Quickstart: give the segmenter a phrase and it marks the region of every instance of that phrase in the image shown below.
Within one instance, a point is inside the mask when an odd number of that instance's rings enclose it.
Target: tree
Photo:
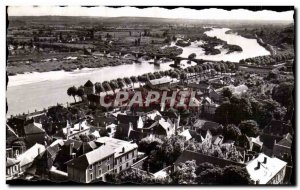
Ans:
[[[283,82],[278,85],[278,86],[273,88],[272,94],[272,98],[276,101],[280,103],[281,105],[287,107],[285,108],[289,108],[293,106],[293,102],[292,98],[294,85],[290,82]]]
[[[189,55],[188,58],[190,60],[194,59],[196,56],[196,55],[197,54],[193,53]]]
[[[124,81],[122,80],[118,81],[117,82],[118,86],[121,90],[124,86]]]
[[[163,142],[161,139],[157,138],[151,138],[147,137],[145,138],[144,138],[139,142],[138,149],[141,152],[145,152],[146,155],[150,155],[150,153],[154,150],[159,150],[160,146],[164,143]]]
[[[248,136],[249,137],[255,137],[259,134],[259,130],[257,122],[253,120],[245,120],[247,121],[242,121],[239,126],[240,129],[242,134],[244,134]]]
[[[97,94],[101,94],[100,93],[105,91],[105,90],[102,84],[98,82],[96,83],[95,84],[95,91]]]
[[[198,166],[195,173],[197,174],[195,175],[198,175],[202,172],[208,169],[212,169],[216,167],[212,164],[208,162],[203,162],[205,163],[202,163],[199,165]]]
[[[236,141],[239,136],[241,135],[241,131],[238,127],[233,124],[230,124],[223,127],[223,134],[225,139],[227,140],[231,140]]]
[[[197,165],[196,164],[195,160],[191,160],[193,161],[187,161],[184,163],[179,163],[179,164],[176,169],[176,171],[171,174],[172,184],[196,184],[196,177],[197,177],[195,173]]]
[[[77,90],[76,95],[82,99],[80,100],[82,100],[85,93],[83,87],[82,87]]]
[[[223,184],[223,169],[222,169],[218,167],[212,167],[214,168],[207,169],[201,172],[197,178],[198,185],[199,184],[214,184],[212,185],[219,184]]]
[[[76,102],[76,98],[75,97],[77,94],[77,88],[75,86],[71,86],[73,87],[68,88],[67,92],[68,96],[73,96],[75,102]]]
[[[102,84],[103,87],[107,94],[107,91],[111,91],[112,89],[112,88],[109,83],[108,81],[104,81]]]
[[[216,110],[214,116],[215,121],[220,123],[223,124],[230,124],[230,123],[238,125],[242,120],[246,120],[251,118],[252,116],[252,109],[251,104],[248,98],[246,97],[242,97],[240,98],[235,96],[231,96],[230,101],[224,101]]]
[[[132,170],[127,170],[122,172],[118,174],[109,174],[108,176],[108,180],[109,182],[120,183],[127,183],[144,184],[151,184],[155,183],[155,180],[153,176],[139,170],[134,170],[130,169]]]
[[[127,86],[131,84],[132,84],[132,80],[130,78],[126,77],[123,79]]]
[[[111,80],[109,84],[110,84],[110,86],[114,93],[115,95],[115,90],[120,87],[118,85],[118,84],[116,80]]]
[[[221,184],[228,185],[246,185],[251,184],[251,182],[250,177],[245,167],[230,165],[231,166],[226,166],[223,171],[223,183]]]
[[[232,91],[228,88],[224,88],[222,91],[223,98],[224,97],[226,97],[230,99],[232,96]]]

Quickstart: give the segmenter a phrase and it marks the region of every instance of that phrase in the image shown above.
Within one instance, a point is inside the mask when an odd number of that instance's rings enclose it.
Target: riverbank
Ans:
[[[256,39],[257,43],[263,47],[268,51],[269,51],[271,55],[276,55],[276,51],[274,47],[273,46],[269,44],[264,42],[262,38],[258,37],[257,34],[252,34],[247,32],[247,33],[241,31],[235,30],[230,30],[225,33],[230,34],[235,34],[235,33],[245,38],[250,39]]]

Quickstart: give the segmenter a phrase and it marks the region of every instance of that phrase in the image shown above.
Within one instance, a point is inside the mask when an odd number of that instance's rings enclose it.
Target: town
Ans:
[[[7,70],[8,77],[14,77],[27,72],[56,72],[62,70],[69,73],[77,69],[110,67],[113,73],[116,66],[134,64],[150,64],[154,67],[161,68],[168,65],[164,70],[147,71],[142,74],[127,73],[128,75],[105,80],[99,76],[99,80],[89,79],[77,86],[74,78],[74,84],[64,88],[65,97],[73,99],[65,104],[59,103],[40,110],[8,115],[6,127],[6,179],[8,184],[18,180],[38,181],[43,180],[60,183],[157,184],[189,184],[248,185],[289,184],[294,171],[294,101],[293,97],[294,81],[294,60],[293,39],[294,25],[263,26],[267,28],[264,34],[257,30],[242,30],[242,26],[232,25],[233,31],[242,34],[249,33],[257,35],[257,42],[267,49],[270,54],[238,60],[219,60],[199,58],[196,52],[183,56],[186,47],[194,46],[204,50],[206,56],[215,56],[226,50],[226,56],[242,53],[245,48],[208,35],[207,31],[224,26],[216,23],[211,25],[191,23],[179,24],[174,21],[163,20],[159,24],[149,18],[148,25],[140,23],[138,19],[131,24],[121,24],[124,20],[108,20],[104,18],[100,24],[95,24],[98,20],[78,20],[83,24],[75,27],[67,16],[68,24],[53,21],[52,25],[37,24],[37,18],[20,20],[11,17],[12,23],[7,36],[9,52]],[[279,38],[276,43],[270,41],[267,32],[276,30]],[[25,22],[32,22],[31,30],[27,30]],[[179,96],[180,92],[185,92],[185,96]],[[204,44],[194,45],[202,40]],[[138,96],[139,101],[133,101]],[[141,63],[146,60],[150,63]]]

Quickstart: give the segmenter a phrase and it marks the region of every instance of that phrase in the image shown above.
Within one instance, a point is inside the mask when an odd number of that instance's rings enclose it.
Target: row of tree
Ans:
[[[196,184],[201,184],[224,185],[247,185],[251,184],[250,176],[245,168],[240,166],[230,165],[223,168],[211,164],[206,162],[197,165],[195,160],[191,160],[184,163],[179,163],[175,171],[170,173],[167,177],[155,179],[154,176],[146,172],[139,170],[135,170],[133,169],[122,172],[118,174],[111,174],[107,175],[108,182],[116,184],[126,183],[139,184],[167,184],[174,185],[183,184],[187,185]]]
[[[285,53],[280,53],[273,55],[260,56],[244,59],[240,60],[241,65],[242,64],[249,63],[255,64],[260,66],[261,65],[273,65],[281,63],[294,58],[294,53],[292,52],[283,52]]]

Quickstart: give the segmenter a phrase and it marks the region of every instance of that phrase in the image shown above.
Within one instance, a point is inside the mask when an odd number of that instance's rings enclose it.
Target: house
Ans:
[[[94,85],[89,79],[84,85],[84,91],[86,95],[94,94]]]
[[[251,137],[250,138],[250,148],[251,146],[250,150],[253,151],[257,152],[261,152],[261,151],[263,147],[263,143],[260,139],[260,136],[255,137],[257,138]]]
[[[23,153],[26,149],[26,145],[23,139],[24,138],[20,138],[11,127],[7,124],[6,127],[6,157],[13,158],[17,157],[18,155]]]
[[[49,177],[49,173],[54,163],[55,159],[57,155],[60,150],[60,146],[61,145],[57,144],[53,146],[48,146],[45,150],[36,157],[31,167],[31,168],[35,170],[35,175],[37,175],[43,177]]]
[[[42,154],[45,150],[46,149],[45,146],[37,143],[36,144],[27,150],[22,154],[17,157],[17,160],[20,161],[20,170],[22,173],[26,171],[32,164],[36,157]]]
[[[77,156],[78,158],[81,154],[80,155],[81,149],[81,147],[83,143],[80,141],[79,141],[72,139],[67,139],[61,147],[60,145],[60,150],[55,157],[53,165],[59,170],[63,171],[67,171],[67,166],[65,163],[69,161]]]
[[[170,83],[173,83],[175,79],[173,79],[169,77],[165,77],[158,79],[150,80],[146,82],[147,85],[152,88],[157,88],[168,87],[172,84]]]
[[[137,160],[138,153],[137,149],[138,147],[136,143],[125,141],[113,138],[107,137],[102,137],[96,140],[98,141],[96,142],[105,143],[104,145],[107,146],[112,147],[110,148],[114,150],[114,173],[119,173],[124,170],[129,169],[133,163]]]
[[[195,90],[197,94],[202,94],[204,96],[208,96],[211,90],[213,89],[211,85],[207,83],[202,82],[200,83],[189,83],[187,84],[187,88],[190,90]]]
[[[178,135],[184,137],[186,141],[188,141],[192,139],[193,139],[198,142],[203,142],[204,138],[201,136],[202,135],[193,130],[185,129],[187,130],[185,130],[181,133]]]
[[[174,123],[168,118],[165,119],[157,110],[154,110],[147,113],[142,116],[122,115],[120,114],[117,116],[118,120],[118,124],[116,132],[116,138],[124,139],[139,140],[149,135],[153,135],[157,137],[169,137],[174,134],[175,134],[175,129],[179,124],[179,119],[173,120],[177,122],[175,123]]]
[[[88,135],[91,133],[90,128],[86,120],[79,120],[78,122],[74,124],[70,124],[68,120],[67,122],[67,126],[58,131],[57,133],[52,136],[56,139],[73,139],[79,137],[81,136],[79,135]]]
[[[144,118],[145,122],[145,124],[142,129],[139,129],[143,132],[149,134],[151,134],[157,137],[165,137],[163,136],[169,137],[174,134],[175,134],[175,126],[180,124],[178,123],[175,125],[168,117],[167,119],[163,118],[159,111],[155,110],[152,111],[147,113],[146,114]],[[177,122],[179,121],[177,120],[176,120]]]
[[[6,180],[10,180],[18,177],[21,171],[20,166],[20,161],[13,158],[7,158],[6,161]]]
[[[112,147],[106,146],[102,146],[97,149],[93,151],[87,153],[71,160],[66,163],[67,167],[67,171],[69,180],[77,182],[85,183],[89,183],[98,179],[103,181],[105,173],[109,173],[114,170],[113,169],[114,161],[114,150],[110,148]]]
[[[242,95],[242,94],[247,92],[248,88],[246,85],[242,84],[242,85],[235,86],[233,85],[225,86],[221,88],[216,89],[215,91],[211,92],[210,96],[216,101],[219,102],[223,100],[223,90],[227,88],[228,89],[232,92],[232,95],[238,96],[238,97]]]
[[[247,172],[248,172],[253,183],[254,184],[260,184],[258,185],[264,184],[262,185],[269,184],[282,184],[286,173],[286,169],[287,163],[277,158],[272,158],[262,153],[260,153],[257,158],[254,159],[247,163],[246,166]]]
[[[15,158],[19,156],[19,155],[24,153],[26,150],[26,145],[24,141],[23,142],[22,138],[20,138],[14,141],[8,146],[6,146],[6,157]]]
[[[32,146],[36,143],[43,144],[45,143],[46,137],[47,135],[45,131],[42,127],[42,124],[34,122],[33,122],[24,126],[25,140],[27,147],[31,147]]]
[[[137,144],[108,137],[101,137],[94,142],[102,144],[100,147],[83,155],[82,155],[71,160],[66,163],[67,165],[68,178],[73,181],[87,183],[100,180],[105,181],[105,175],[109,173],[118,173],[122,171],[130,168],[137,158]]]
[[[144,123],[141,116],[133,115],[128,115],[118,114],[117,117],[117,125],[115,135],[117,138],[124,139],[129,138],[130,134],[132,130],[137,130],[143,128]]]
[[[278,142],[277,143],[275,139],[273,150],[273,156],[277,157],[278,158],[286,160],[286,159],[291,159],[292,155],[291,155],[292,137],[289,133],[283,138],[283,139]],[[287,160],[289,161],[291,160]]]
[[[202,109],[203,113],[207,114],[214,115],[216,110],[220,105],[213,102],[211,98],[207,97],[204,97],[201,104],[202,104]]]
[[[193,130],[198,131],[200,132],[202,136],[204,136],[206,135],[208,130],[213,134],[211,135],[221,135],[223,131],[223,126],[218,123],[211,121],[204,120],[200,119],[197,119],[194,123],[191,128]]]

